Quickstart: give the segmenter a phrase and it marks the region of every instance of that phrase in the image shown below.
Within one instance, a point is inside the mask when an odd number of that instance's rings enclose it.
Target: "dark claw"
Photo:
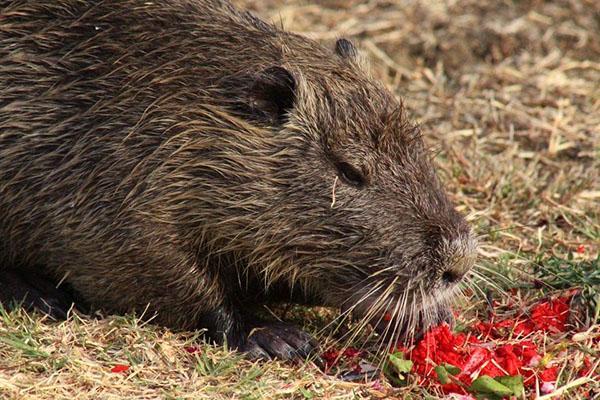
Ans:
[[[271,359],[290,360],[305,359],[318,347],[318,343],[309,335],[293,325],[281,322],[260,323],[251,330],[246,342],[240,349],[247,353],[247,357],[251,359]]]
[[[253,360],[270,360],[271,356],[257,344],[255,340],[249,338],[245,345],[241,349],[245,354],[246,358]]]
[[[381,373],[380,369],[365,360],[362,360],[359,362],[360,372],[353,371],[349,371],[341,375],[340,378],[345,381],[357,382],[360,381],[371,381],[377,378]]]

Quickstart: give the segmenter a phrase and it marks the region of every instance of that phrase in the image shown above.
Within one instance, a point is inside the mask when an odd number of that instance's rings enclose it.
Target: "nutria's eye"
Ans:
[[[346,162],[338,162],[336,166],[338,170],[340,176],[346,183],[356,187],[363,187],[365,184],[365,179],[362,173],[356,168]]]

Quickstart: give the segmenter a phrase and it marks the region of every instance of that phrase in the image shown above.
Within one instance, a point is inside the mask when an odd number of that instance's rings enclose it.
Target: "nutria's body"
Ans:
[[[364,71],[355,48],[343,39],[330,48],[280,30],[238,10],[224,0],[127,0],[81,1],[0,0],[0,302],[28,292],[42,298],[45,293],[28,278],[43,276],[68,284],[83,301],[115,312],[144,311],[164,325],[180,328],[207,328],[210,337],[261,355],[285,357],[305,349],[305,335],[287,325],[257,322],[251,310],[262,303],[282,300],[342,307],[377,323],[385,311],[395,313],[387,328],[393,335],[422,316],[427,317],[444,301],[473,262],[474,242],[467,224],[455,211],[439,184],[417,130],[405,121],[400,103]],[[248,339],[248,332],[256,326],[264,328]]]

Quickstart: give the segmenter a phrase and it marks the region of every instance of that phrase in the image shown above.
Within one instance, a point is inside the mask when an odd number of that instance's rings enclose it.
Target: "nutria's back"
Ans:
[[[233,7],[226,1],[190,0],[150,1],[56,1],[49,4],[33,1],[0,1],[0,264],[6,274],[40,265],[39,271],[71,286],[87,302],[117,312],[150,310],[161,324],[183,328],[206,328],[215,341],[224,338],[257,356],[286,356],[306,345],[304,334],[291,335],[288,327],[268,325],[270,334],[246,337],[252,326],[267,326],[251,317],[253,308],[266,302],[283,300],[337,306],[377,323],[387,311],[395,315],[384,328],[393,338],[423,319],[433,319],[472,264],[475,244],[467,224],[451,205],[437,179],[417,128],[406,120],[400,103],[366,73],[356,48],[343,38],[329,48],[299,36],[287,33]]]

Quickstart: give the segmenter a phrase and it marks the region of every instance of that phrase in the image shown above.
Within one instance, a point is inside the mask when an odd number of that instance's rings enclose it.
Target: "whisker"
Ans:
[[[373,316],[380,312],[389,294],[393,290],[393,286],[396,282],[397,277],[389,284],[385,290],[381,292],[379,296],[375,299],[367,314],[362,317],[360,322],[358,326],[350,331],[351,335],[349,339],[345,343],[350,343],[356,339],[356,338],[364,329],[370,323]]]
[[[347,317],[349,317],[353,310],[357,307],[364,301],[375,293],[383,285],[381,282],[377,282],[377,285],[369,290],[354,304],[335,318],[324,327],[320,329],[317,333],[317,335],[322,334],[324,331],[337,322],[339,322],[335,329],[339,329],[339,326],[345,321]]]

